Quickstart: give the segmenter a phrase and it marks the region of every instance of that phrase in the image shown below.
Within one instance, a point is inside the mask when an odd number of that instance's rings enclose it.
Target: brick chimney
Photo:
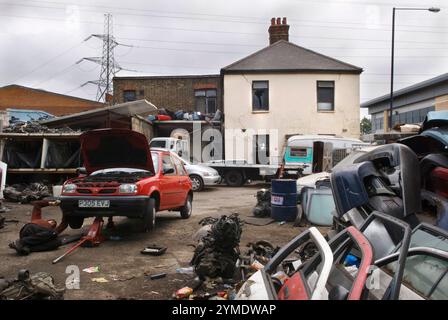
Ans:
[[[268,30],[269,34],[269,38],[270,44],[271,45],[280,40],[290,41],[289,40],[289,27],[291,27],[287,24],[287,20],[285,16],[283,19],[279,18],[272,18],[271,20],[271,24]]]

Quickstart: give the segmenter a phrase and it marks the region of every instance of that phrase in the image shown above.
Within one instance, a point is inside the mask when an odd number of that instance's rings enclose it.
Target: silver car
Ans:
[[[214,169],[208,166],[201,164],[193,164],[180,157],[176,153],[171,153],[176,157],[183,163],[189,175],[192,182],[192,187],[193,191],[199,191],[203,190],[205,186],[211,186],[219,184],[221,181],[221,177],[218,172]]]

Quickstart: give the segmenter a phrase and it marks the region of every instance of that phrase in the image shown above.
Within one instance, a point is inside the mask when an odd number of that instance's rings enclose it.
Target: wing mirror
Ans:
[[[76,173],[78,176],[82,176],[87,175],[87,171],[85,167],[80,167],[76,169]]]

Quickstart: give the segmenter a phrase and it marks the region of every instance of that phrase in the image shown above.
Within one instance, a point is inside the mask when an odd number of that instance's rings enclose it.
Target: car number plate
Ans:
[[[79,200],[78,202],[78,206],[81,208],[109,208],[110,206],[110,201],[108,200]]]

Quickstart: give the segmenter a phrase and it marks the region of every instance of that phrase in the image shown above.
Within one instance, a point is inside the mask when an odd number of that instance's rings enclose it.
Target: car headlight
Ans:
[[[136,193],[137,191],[137,185],[133,184],[121,184],[119,187],[119,193]]]
[[[202,172],[202,175],[205,176],[209,176],[212,175],[208,172]]]
[[[62,193],[74,193],[76,190],[77,186],[74,184],[67,184],[63,186]]]

